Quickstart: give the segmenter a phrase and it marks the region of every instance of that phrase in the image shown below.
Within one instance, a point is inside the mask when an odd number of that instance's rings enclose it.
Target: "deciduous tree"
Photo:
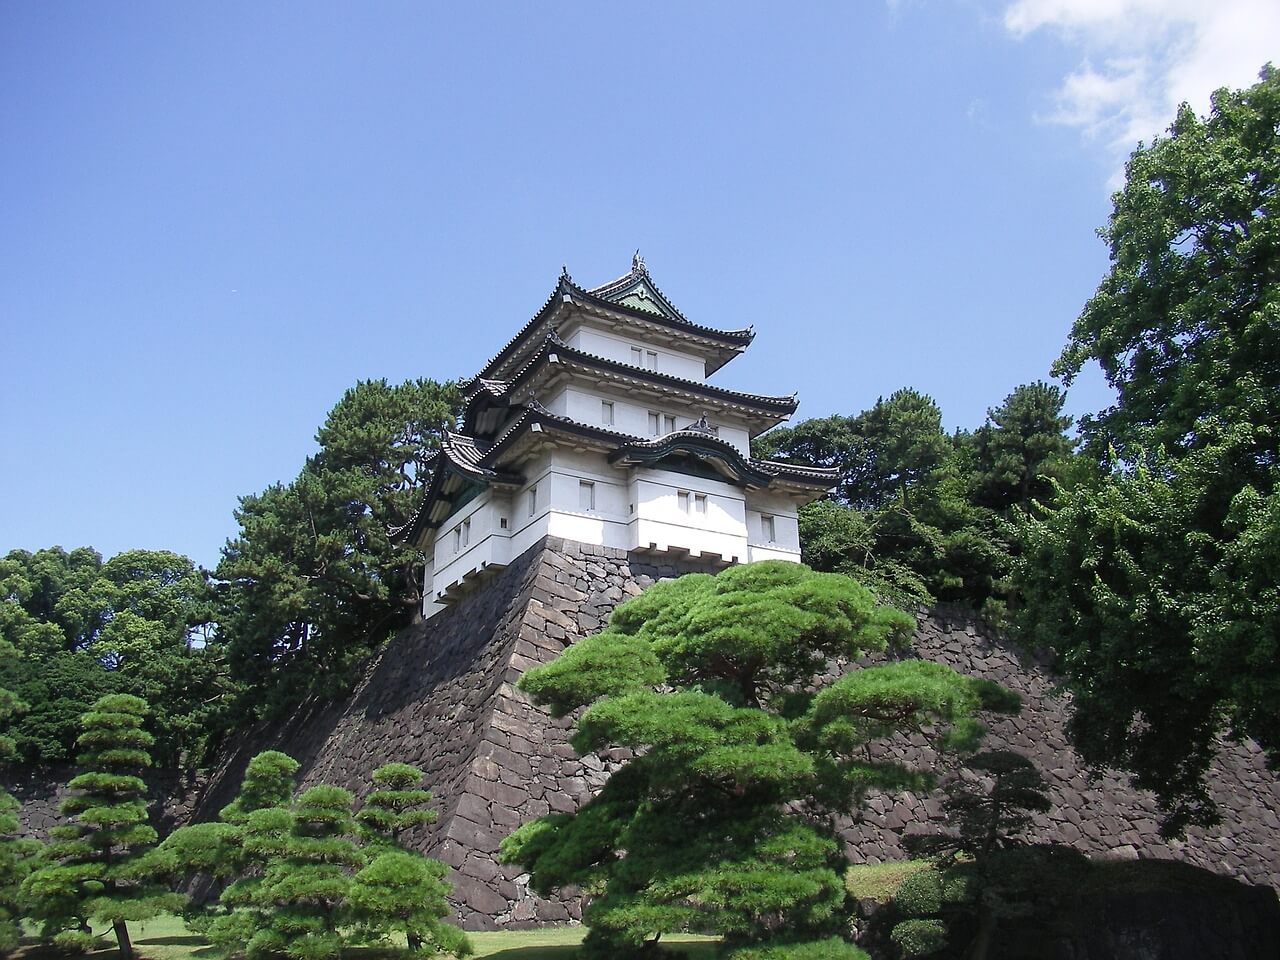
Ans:
[[[1216,92],[1206,118],[1183,105],[1167,135],[1133,153],[1104,236],[1111,249],[1111,269],[1077,321],[1055,371],[1069,382],[1087,361],[1098,361],[1118,395],[1116,404],[1083,423],[1086,445],[1100,467],[1100,480],[1063,498],[1045,518],[1025,521],[1022,538],[1027,554],[1020,568],[1027,635],[1057,651],[1075,691],[1074,736],[1086,760],[1131,771],[1139,784],[1155,790],[1166,810],[1168,832],[1217,817],[1204,780],[1218,734],[1255,737],[1274,764],[1280,757],[1280,677],[1275,610],[1280,594],[1277,487],[1280,458],[1280,232],[1273,209],[1280,179],[1280,73],[1269,66],[1249,90]]]

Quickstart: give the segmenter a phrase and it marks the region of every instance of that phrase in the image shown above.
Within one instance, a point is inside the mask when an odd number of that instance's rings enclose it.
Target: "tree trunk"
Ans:
[[[421,937],[413,933],[407,933],[407,941],[408,947],[411,952],[418,952],[422,949],[423,941]]]
[[[975,937],[965,955],[965,960],[986,960],[990,951],[996,927],[996,919],[994,910],[980,898],[978,905],[978,927]]]
[[[134,953],[125,921],[114,921],[113,928],[118,941],[120,960],[134,960],[135,955]]]

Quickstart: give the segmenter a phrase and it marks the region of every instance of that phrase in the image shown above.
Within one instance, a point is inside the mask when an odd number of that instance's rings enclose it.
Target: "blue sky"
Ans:
[[[1203,105],[1212,86],[1248,84],[1280,37],[1279,16],[1252,0],[1153,6],[1154,0],[867,2],[851,4],[669,3],[324,4],[0,3],[0,550],[90,544],[107,555],[132,547],[170,548],[211,566],[234,527],[235,498],[296,474],[328,409],[357,379],[468,376],[540,306],[563,265],[588,286],[624,272],[640,247],[658,284],[691,319],[714,326],[756,326],[757,342],[715,382],[758,391],[801,394],[800,417],[856,412],[904,384],[938,400],[948,427],[973,426],[1017,384],[1043,377],[1108,262],[1094,230],[1105,221],[1121,160],[1139,137],[1156,134],[1183,97]],[[1077,415],[1105,404],[1106,388],[1094,374],[1073,387],[1068,406]]]

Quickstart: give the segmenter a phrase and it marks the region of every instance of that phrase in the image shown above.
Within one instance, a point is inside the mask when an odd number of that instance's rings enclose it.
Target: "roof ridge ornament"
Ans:
[[[639,276],[648,276],[648,269],[644,259],[638,247],[633,255],[632,266],[632,273]]]

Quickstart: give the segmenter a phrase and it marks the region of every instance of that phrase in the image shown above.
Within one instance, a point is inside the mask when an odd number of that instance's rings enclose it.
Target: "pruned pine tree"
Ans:
[[[583,708],[572,743],[582,753],[627,746],[636,753],[577,813],[547,816],[521,826],[502,845],[502,858],[527,868],[539,893],[574,884],[596,892],[583,917],[590,929],[584,945],[591,957],[639,957],[665,932],[718,933],[732,957],[864,957],[864,953],[839,938],[847,933],[851,910],[843,880],[847,862],[834,829],[834,816],[849,812],[868,791],[928,787],[931,773],[875,758],[869,746],[884,736],[903,730],[937,731],[941,745],[971,748],[982,730],[971,715],[980,706],[999,706],[1001,688],[971,680],[939,664],[907,660],[851,671],[833,682],[825,681],[829,661],[878,651],[908,635],[914,623],[905,613],[878,605],[871,592],[846,576],[814,572],[799,564],[769,561],[662,582],[615,609],[606,631],[575,643],[550,664],[527,672],[519,685],[559,717]]]
[[[335,786],[321,785],[307,789],[292,803],[290,830],[278,848],[274,837],[266,839],[271,855],[262,879],[252,898],[263,923],[248,942],[249,958],[285,955],[299,960],[321,960],[339,957],[345,942],[340,929],[348,919],[347,903],[353,875],[363,864],[363,854],[355,842],[356,828],[352,811],[353,797],[349,791]],[[267,809],[250,815],[250,825],[265,825],[264,816],[278,811]]]
[[[356,816],[362,831],[372,842],[398,846],[404,832],[416,826],[433,823],[437,818],[436,812],[426,808],[432,799],[432,793],[422,787],[425,777],[418,768],[402,763],[391,763],[377,768],[372,775],[373,789],[365,798],[364,804]]]
[[[15,947],[20,935],[20,893],[22,882],[29,871],[40,845],[35,841],[19,837],[18,802],[4,790],[0,790],[0,954]],[[8,690],[0,688],[0,722],[23,710],[25,705]],[[16,754],[12,738],[0,735],[0,763],[7,761]],[[0,664],[17,659],[17,650],[11,645],[0,638]]]
[[[91,945],[90,920],[111,923],[123,959],[134,958],[127,922],[149,919],[174,906],[181,900],[148,879],[149,864],[144,856],[158,834],[147,822],[146,785],[138,773],[150,766],[152,735],[141,728],[149,709],[144,700],[124,693],[102,697],[81,719],[83,730],[77,742],[82,751],[78,761],[85,770],[67,783],[72,793],[60,807],[69,822],[52,829],[44,864],[28,878],[23,888],[34,918],[42,924],[42,936],[60,946],[83,948]]]
[[[350,893],[351,914],[363,942],[389,945],[394,934],[404,935],[410,954],[426,949],[433,953],[448,953],[461,957],[470,955],[472,948],[466,934],[442,921],[449,914],[447,865],[402,848],[404,832],[415,826],[434,822],[437,813],[425,808],[433,796],[423,788],[424,774],[408,764],[394,763],[379,767],[373,774],[373,787],[357,816],[367,847],[368,864],[355,876]]]
[[[265,751],[254,756],[248,763],[238,796],[220,811],[220,820],[191,824],[175,829],[154,851],[155,872],[177,880],[202,876],[224,886],[217,901],[209,905],[189,904],[184,915],[189,926],[219,943],[233,945],[241,938],[247,917],[239,917],[233,924],[227,921],[234,907],[252,902],[252,892],[260,882],[268,853],[288,831],[290,823],[285,807],[292,794],[299,763],[279,751]],[[252,816],[260,810],[273,811],[255,821]]]
[[[469,957],[474,950],[466,933],[443,921],[449,913],[448,894],[451,887],[445,878],[449,868],[440,861],[392,847],[375,847],[371,862],[354,876],[349,893],[350,914],[356,925],[361,942],[390,947],[396,934],[405,936],[409,953],[449,954],[459,957]]]
[[[937,858],[937,868],[909,878],[895,898],[895,908],[904,919],[894,926],[890,937],[905,957],[925,956],[944,949],[957,919],[963,918],[965,927],[973,931],[972,918],[976,916],[976,929],[964,955],[969,960],[985,960],[997,938],[997,925],[1002,917],[1018,913],[1024,906],[1028,858],[1022,855],[1017,838],[1036,813],[1046,812],[1051,806],[1044,778],[1030,759],[1010,750],[984,751],[966,759],[960,774],[946,785],[943,807],[951,830],[944,834],[920,836],[913,845],[916,852],[931,853]]]

